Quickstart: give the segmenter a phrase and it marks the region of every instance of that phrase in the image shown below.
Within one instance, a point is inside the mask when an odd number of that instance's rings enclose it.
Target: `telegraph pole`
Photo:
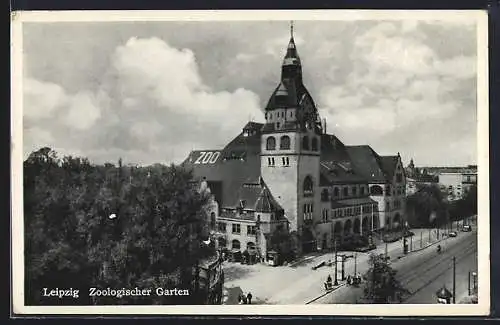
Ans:
[[[336,239],[334,243],[335,257],[335,262],[334,260],[335,266],[335,270],[334,281],[334,285],[337,286],[338,284],[338,278],[337,261],[337,241]]]
[[[454,255],[453,260],[453,303],[454,305],[456,303],[455,299],[456,301],[456,258]]]
[[[420,248],[424,247],[423,246],[423,232],[420,232]]]
[[[469,271],[468,274],[468,296],[471,296],[471,271]]]
[[[355,252],[354,257],[354,274],[356,277],[357,273],[357,252]]]
[[[344,281],[345,279],[345,260],[346,256],[344,255],[342,255],[342,259],[341,266],[342,267],[341,272],[341,280]]]

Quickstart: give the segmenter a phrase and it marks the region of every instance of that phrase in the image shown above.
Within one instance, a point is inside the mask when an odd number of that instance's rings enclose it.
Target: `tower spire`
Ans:
[[[290,33],[292,39],[293,37],[293,32],[294,28],[293,21],[290,21]]]

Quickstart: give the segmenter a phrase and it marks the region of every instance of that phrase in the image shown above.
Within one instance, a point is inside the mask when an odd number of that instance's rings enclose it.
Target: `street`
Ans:
[[[440,243],[443,249],[441,254],[438,254],[434,246],[408,255],[391,263],[394,269],[397,270],[397,278],[405,288],[407,288],[412,293],[402,302],[409,304],[418,304],[437,303],[436,298],[436,293],[444,284],[448,290],[452,291],[453,284],[453,273],[452,260],[455,255],[456,261],[456,302],[459,302],[468,295],[468,276],[470,271],[477,271],[477,237],[476,231],[471,232],[460,232],[456,238],[449,238]],[[362,284],[359,288],[351,287],[343,287],[315,301],[314,303],[323,304],[335,303],[340,304],[350,304],[355,303],[363,296]]]
[[[226,304],[237,303],[237,299],[231,293],[238,292],[246,294],[251,291],[255,301],[266,304],[291,304],[355,302],[357,297],[361,295],[361,290],[350,287],[344,287],[346,281],[341,281],[341,262],[338,263],[338,272],[339,288],[325,296],[324,282],[329,274],[334,278],[334,268],[325,266],[313,271],[311,267],[322,261],[332,260],[335,255],[331,252],[308,256],[309,258],[295,265],[272,267],[260,264],[252,265],[245,265],[225,262],[224,267],[226,278],[225,288],[227,293]],[[437,242],[437,230],[413,229],[414,235],[411,247],[415,251],[398,260],[403,254],[401,241],[387,244],[387,254],[393,261],[394,266],[411,269],[425,260],[425,256],[436,255],[435,246],[427,247]],[[373,251],[365,253],[356,253],[356,260],[352,257],[345,261],[345,275],[354,274],[354,268],[359,273],[367,272],[369,253],[384,254],[386,249],[383,243]],[[448,246],[452,247],[456,243],[462,243],[465,238],[475,238],[475,232],[471,233],[461,233],[455,238],[448,238],[442,241],[444,251],[440,258],[443,259],[450,254]],[[457,257],[457,272],[461,269],[462,262]],[[415,294],[415,299],[423,295],[426,290]],[[354,252],[337,252],[339,254],[354,255]],[[457,292],[460,279],[457,273]],[[409,279],[414,283],[418,283],[418,280]],[[471,267],[477,264],[470,262]],[[464,285],[467,291],[467,280]]]

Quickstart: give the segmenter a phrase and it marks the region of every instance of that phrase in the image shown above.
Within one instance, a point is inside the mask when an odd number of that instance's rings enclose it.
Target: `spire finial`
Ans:
[[[290,21],[290,28],[291,38],[293,38],[293,30],[294,26],[293,25],[293,21]]]

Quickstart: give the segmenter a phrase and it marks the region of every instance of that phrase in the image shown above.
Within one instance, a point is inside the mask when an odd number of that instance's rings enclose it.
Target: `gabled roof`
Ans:
[[[274,198],[267,187],[267,186],[264,185],[258,198],[255,207],[255,212],[270,213],[275,211],[284,210],[281,206]]]
[[[358,146],[345,146],[349,156],[355,167],[355,171],[360,175],[366,179],[369,183],[374,182],[386,182],[388,179],[388,175],[384,170],[382,166],[382,159],[370,146],[366,145],[362,145]]]
[[[397,165],[399,161],[399,157],[397,155],[395,156],[380,156],[380,160],[382,169],[390,180],[391,179],[395,176],[394,175]]]

